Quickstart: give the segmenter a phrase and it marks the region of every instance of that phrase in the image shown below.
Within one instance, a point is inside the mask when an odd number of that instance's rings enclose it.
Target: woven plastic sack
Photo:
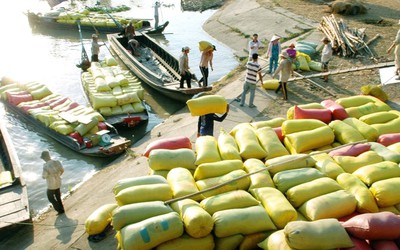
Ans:
[[[224,160],[240,160],[242,159],[240,155],[238,147],[234,137],[228,133],[222,128],[221,127],[220,132],[217,140],[217,144],[221,159]]]
[[[190,169],[196,169],[195,163],[196,157],[192,149],[182,148],[180,149],[172,149],[174,150],[166,149],[156,149],[151,151],[149,155],[148,160],[149,167],[153,170],[170,170],[174,168],[179,167]]]
[[[349,117],[345,109],[340,105],[334,101],[332,100],[325,100],[321,102],[321,105],[328,109],[332,112],[332,118],[335,120],[343,120]]]
[[[322,153],[318,154],[312,155],[312,158],[316,161],[315,166],[316,169],[323,173],[328,177],[334,179],[340,174],[344,172],[343,168],[342,168],[337,164],[335,160],[326,153]]]
[[[370,164],[381,162],[383,158],[373,151],[367,151],[355,157],[353,156],[334,156],[333,159],[343,168],[345,172],[349,173],[353,173],[355,171],[359,168]]]
[[[386,101],[388,100],[388,96],[382,88],[378,85],[365,85],[360,88],[362,93],[362,94],[366,95],[370,95],[375,97],[381,100],[382,101]]]
[[[244,168],[247,173],[256,173],[249,176],[250,180],[250,184],[249,189],[250,190],[254,188],[269,187],[275,187],[275,185],[265,165],[261,160],[255,159],[247,159],[243,164]],[[266,171],[262,171],[263,168]]]
[[[374,196],[378,206],[381,207],[387,207],[395,205],[400,203],[400,197],[399,193],[400,187],[400,177],[393,177],[395,178],[384,179],[386,180],[381,180],[376,182],[371,185],[370,190]]]
[[[274,128],[281,127],[282,124],[285,120],[285,118],[279,117],[268,120],[258,121],[250,123],[250,125],[257,129],[264,127],[269,127]]]
[[[320,127],[312,130],[304,131],[290,134],[285,136],[284,143],[288,141],[295,151],[297,153],[305,153],[306,151],[329,145],[334,142],[335,138],[334,132],[332,130],[329,126],[325,125],[324,127]]]
[[[225,161],[221,161],[209,163],[203,163],[199,165],[196,169],[194,173],[194,177],[196,181],[198,180],[210,178],[217,177],[227,174],[235,170],[243,170],[243,162],[240,160],[227,160]]]
[[[325,123],[328,124],[332,119],[332,113],[330,110],[326,109],[303,109],[300,107],[296,105],[294,107],[294,119],[315,119],[320,120]]]
[[[373,127],[355,118],[350,117],[345,119],[344,118],[343,122],[351,126],[359,131],[363,137],[369,141],[376,141],[379,135],[378,131]]]
[[[383,161],[383,162],[372,164],[365,166],[361,167],[352,173],[367,185],[367,186],[371,186],[374,182],[378,181],[395,177],[400,177],[400,168],[398,164],[390,161]]]
[[[111,215],[113,211],[113,210],[117,208],[117,204],[105,204],[96,209],[95,211],[91,213],[85,221],[85,228],[86,232],[90,235],[94,235],[102,233],[110,223],[111,221]]]
[[[325,127],[326,125],[325,123],[319,120],[313,119],[299,119],[295,120],[291,119],[292,120],[287,120],[282,123],[282,132],[284,136],[298,132],[311,130],[322,127]]]
[[[273,180],[276,186],[282,193],[286,193],[288,189],[289,189],[295,186],[315,180],[326,176],[321,172],[314,168],[297,168],[299,169],[294,169],[282,171],[274,175]]]
[[[200,205],[199,203],[193,200],[189,199],[184,199],[171,204],[171,208],[180,215],[184,224],[185,232],[189,235],[194,238],[200,238],[205,237],[210,234],[214,226],[214,222],[210,214],[205,211]]]
[[[221,114],[225,113],[227,110],[227,101],[223,96],[217,95],[206,95],[197,98],[188,100],[186,103],[192,116],[200,116],[212,113],[216,113]]]
[[[221,159],[218,149],[217,139],[213,136],[201,136],[197,138],[195,143],[196,155],[195,165],[197,166],[203,163],[217,162],[222,160]]]
[[[161,184],[159,183],[167,184],[167,180],[163,177],[155,175],[150,175],[148,176],[143,176],[127,178],[122,179],[117,181],[112,190],[114,194],[115,195],[116,195],[122,190],[129,187],[133,186],[151,184]]]
[[[378,137],[377,142],[387,147],[387,146],[400,142],[400,133],[392,133],[388,134],[383,134]]]
[[[154,249],[157,250],[175,250],[180,249],[201,250],[213,250],[215,245],[213,236],[210,234],[206,236],[201,238],[197,238],[191,237],[188,235],[184,233],[181,237],[165,242],[159,245]]]
[[[266,151],[267,155],[266,159],[269,159],[285,155],[289,155],[289,153],[282,143],[281,142],[278,136],[274,130],[272,128],[268,127],[262,127],[264,128],[257,129],[256,132],[257,137],[261,145],[265,151]]]
[[[259,243],[258,246],[259,247],[265,250],[277,249],[282,250],[294,250],[288,244],[286,240],[286,236],[283,229],[274,232],[268,237],[264,240]]]
[[[215,237],[214,242],[215,240],[215,250],[216,250],[237,249],[240,245],[244,238],[244,236],[240,234],[238,234],[234,235],[225,237],[218,238],[220,237]]]
[[[267,157],[267,153],[265,151],[259,143],[255,130],[247,127],[243,127],[239,129],[238,129],[235,134],[235,139],[239,148],[239,152],[242,158],[245,160],[250,158],[263,159]]]
[[[335,120],[329,123],[329,127],[333,130],[335,136],[335,140],[343,144],[351,143],[360,141],[364,140],[364,138],[356,129],[340,120]]]
[[[356,210],[360,213],[371,213],[378,212],[379,210],[373,195],[365,184],[359,179],[355,176],[351,174],[347,173],[343,173],[338,176],[336,180],[340,186],[354,196],[357,201],[357,206]]]
[[[386,147],[379,143],[375,142],[369,142],[369,143],[371,146],[371,150],[375,152],[385,160],[387,161],[391,161],[396,163],[400,163],[400,154],[396,152],[394,152],[390,150]]]
[[[199,191],[196,185],[195,181],[191,172],[187,169],[178,167],[178,168],[171,169],[167,175],[167,180],[169,185],[170,185],[172,192],[174,198],[180,197],[196,193]],[[204,198],[200,193],[199,195],[193,196],[190,198],[197,201],[204,199]]]
[[[278,157],[271,159],[267,160],[265,163],[272,177],[273,176],[279,172],[292,169],[296,169],[308,167],[313,167],[315,164],[315,160],[310,157],[309,155],[303,154],[299,154],[295,155],[289,155]]]
[[[128,204],[141,202],[152,201],[164,201],[172,199],[172,192],[168,184],[145,184],[147,185],[142,185],[129,187],[122,190],[115,196],[118,205],[120,206]]]

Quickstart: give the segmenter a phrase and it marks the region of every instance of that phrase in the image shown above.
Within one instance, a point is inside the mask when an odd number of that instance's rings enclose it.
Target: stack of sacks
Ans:
[[[345,108],[346,111],[350,117],[359,118],[362,116],[382,111],[387,111],[391,110],[390,106],[383,102],[377,98],[371,96],[361,95],[353,96],[336,99],[336,103],[340,105]]]
[[[250,125],[254,127],[256,129],[260,129],[265,127],[269,127],[273,129],[281,142],[283,142],[284,137],[282,134],[282,127],[281,129],[282,123],[286,120],[285,118],[277,117],[278,118],[273,118],[270,120],[266,120],[254,122],[250,123]]]
[[[284,144],[291,154],[302,153],[328,145],[334,142],[335,137],[333,132],[331,128],[323,122],[319,120],[313,119],[298,119],[294,120],[286,120],[282,125],[282,133],[285,137]]]
[[[250,180],[249,177],[245,176],[247,174],[244,168],[242,160],[225,160],[223,161],[214,162],[208,163],[203,163],[199,165],[196,169],[194,173],[194,177],[197,186],[200,191],[211,188],[224,183],[231,181],[230,185],[224,185],[218,188],[212,189],[202,194],[206,197],[209,197],[218,194],[230,191],[239,189],[243,190],[247,190],[250,184]],[[234,181],[232,180],[239,178],[241,178]]]
[[[400,217],[390,212],[379,212],[377,213],[368,213],[357,215],[343,222],[342,225],[351,237],[356,249],[399,249],[400,245],[399,238],[400,240]]]
[[[321,172],[328,177],[334,179],[336,179],[338,175],[345,172],[341,166],[327,153],[315,152],[319,154],[315,154],[311,156],[314,161],[315,159],[315,168]]]
[[[354,246],[354,245],[350,237],[340,222],[336,219],[323,219],[311,222],[301,221],[294,221],[287,224],[284,229],[276,231],[263,241],[258,244],[259,247],[266,250],[275,249],[317,249],[321,250],[330,249],[349,248]]]
[[[360,180],[368,187],[372,194],[375,199],[376,203],[378,207],[383,209],[400,204],[400,168],[398,164],[391,161],[383,161],[381,162],[367,165],[360,168],[353,172],[352,175],[357,177]],[[396,212],[400,214],[400,211]],[[393,209],[396,211],[396,208]]]
[[[312,103],[298,105],[296,106],[302,109],[326,109],[326,107],[319,103],[314,103],[316,102]],[[294,116],[294,110],[295,106],[291,106],[287,111],[287,115],[286,113],[287,119],[288,120],[295,119]]]
[[[299,51],[297,51],[296,55],[296,59],[299,63],[299,68],[304,71],[310,71],[309,62],[311,62],[311,57],[308,55]]]
[[[92,106],[102,114],[108,116],[129,113],[134,113],[143,112],[145,109],[142,103],[144,91],[139,80],[127,71],[122,70],[118,65],[115,65],[115,59],[111,58],[107,58],[103,66],[99,63],[92,63],[88,71],[82,73],[82,83],[86,93]]]
[[[396,110],[390,110],[388,111],[383,111],[369,114],[359,117],[359,120],[369,125],[377,130],[379,135],[381,135],[391,133],[400,133],[400,112]]]

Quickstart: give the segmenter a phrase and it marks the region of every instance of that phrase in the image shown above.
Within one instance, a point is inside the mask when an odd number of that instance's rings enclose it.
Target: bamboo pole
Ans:
[[[277,166],[305,159],[314,155],[316,155],[324,153],[328,153],[334,150],[336,150],[344,147],[358,144],[367,142],[367,140],[363,140],[356,142],[350,143],[334,148],[316,152],[311,153],[311,154],[300,156],[300,157],[287,160],[275,163],[268,166],[267,165],[265,169],[260,169],[256,171],[247,174],[233,179],[224,183],[219,184],[215,186],[190,194],[165,201],[164,204],[168,205],[175,202],[189,198],[208,192],[219,188],[232,183],[239,180],[250,176],[267,170]]]

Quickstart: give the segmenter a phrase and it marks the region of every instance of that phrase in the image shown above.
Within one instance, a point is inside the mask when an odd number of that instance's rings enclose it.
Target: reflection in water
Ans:
[[[37,81],[47,85],[52,92],[68,97],[82,105],[88,105],[80,84],[80,69],[74,66],[80,62],[82,48],[78,31],[37,30],[31,31],[27,18],[23,13],[27,9],[35,10],[44,7],[49,8],[45,0],[27,0],[25,1],[0,1],[0,23],[2,23],[2,34],[6,34],[0,41],[0,54],[3,58],[0,62],[0,77],[6,76],[23,81]],[[41,175],[42,167],[44,162],[39,157],[42,150],[47,149],[51,152],[52,157],[61,161],[66,169],[63,177],[62,194],[66,193],[78,184],[92,176],[95,172],[108,165],[114,159],[100,159],[84,156],[72,151],[44,134],[38,133],[34,126],[25,123],[12,113],[5,111],[4,107],[0,105],[1,118],[8,128],[20,160],[25,180],[27,184],[31,209],[36,213],[46,207],[49,203],[46,197],[46,184]],[[179,58],[182,46],[191,46],[190,59],[190,66],[196,75],[200,74],[198,67],[200,52],[197,48],[199,41],[204,40],[210,41],[217,45],[218,52],[214,54],[214,70],[210,75],[210,82],[214,82],[224,76],[238,64],[229,48],[219,43],[210,37],[202,30],[201,25],[215,11],[193,12],[181,12],[180,7],[180,0],[164,0],[160,13],[160,22],[171,21],[163,35],[153,37],[172,54]],[[185,103],[177,103],[144,85],[146,91],[145,98],[150,110],[149,121],[133,129],[119,129],[121,134],[134,142],[138,141],[141,137],[155,126],[183,107]],[[154,11],[152,7],[153,1],[143,0],[100,0],[101,5],[115,6],[124,4],[131,7],[130,11],[118,14],[138,18],[153,18]],[[86,51],[90,54],[91,32],[83,32],[83,41]],[[102,47],[99,57],[103,59],[111,54],[106,48]],[[104,42],[108,44],[105,34],[100,34],[100,43]],[[96,1],[92,0],[81,2],[92,7]]]

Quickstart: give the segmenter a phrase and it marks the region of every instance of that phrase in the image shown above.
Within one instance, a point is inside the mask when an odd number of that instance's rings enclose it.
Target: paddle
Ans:
[[[83,43],[82,33],[81,30],[80,22],[81,21],[77,20],[77,24],[80,37],[81,47],[82,45],[81,58],[81,63],[79,65],[75,65],[85,71],[90,67],[90,61],[89,59]]]

